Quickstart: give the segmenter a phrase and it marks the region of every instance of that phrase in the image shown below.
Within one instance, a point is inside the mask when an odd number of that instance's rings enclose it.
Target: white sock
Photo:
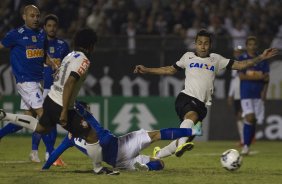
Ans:
[[[15,114],[10,113],[6,113],[6,117],[2,120],[7,120],[12,122],[9,122],[20,126],[21,126],[30,130],[35,131],[36,127],[37,127],[38,121],[37,119],[29,115]]]
[[[180,128],[193,128],[191,127],[195,124],[194,123],[193,121],[189,119],[186,119],[181,123]],[[178,146],[183,144],[186,143],[187,139],[188,141],[188,137],[181,137],[183,138],[179,138],[178,141]]]
[[[242,120],[238,120],[237,122],[237,126],[240,138],[241,143],[245,142],[244,141],[243,136],[243,127],[244,125]]]
[[[93,169],[95,173],[97,173],[103,168],[102,165],[102,149],[98,141],[97,143],[91,144],[86,143],[86,148],[88,156],[92,159]]]
[[[176,140],[173,141],[168,145],[162,148],[156,155],[157,158],[162,158],[170,156],[174,154],[176,150],[177,146],[176,148]]]
[[[174,154],[177,148],[177,146],[185,143],[187,141],[188,137],[184,137],[179,139],[178,140],[178,145],[177,145],[177,141],[175,140],[171,142],[171,143],[160,150],[156,155],[157,158],[162,158],[170,156]],[[186,119],[181,123],[180,128],[192,128],[193,124],[194,125],[193,121],[189,119]],[[181,143],[182,141],[184,143]],[[180,140],[181,142],[179,142]]]

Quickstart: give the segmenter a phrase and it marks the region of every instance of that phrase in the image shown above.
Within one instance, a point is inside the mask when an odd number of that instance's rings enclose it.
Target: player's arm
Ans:
[[[268,74],[263,74],[265,73],[254,71],[247,71],[246,73],[242,72],[239,73],[240,80],[254,80],[252,81],[259,80],[268,80],[269,76]]]
[[[6,48],[4,46],[0,41],[0,49]]]
[[[134,70],[134,73],[147,74],[164,75],[172,75],[176,73],[177,71],[177,69],[173,66],[168,66],[156,68],[149,68],[142,65],[137,65]]]
[[[242,70],[247,68],[250,67],[254,66],[262,61],[273,57],[277,55],[278,54],[278,50],[273,48],[271,48],[264,50],[264,52],[262,54],[255,58],[241,61],[234,61],[232,65],[231,69],[236,70]]]
[[[50,168],[52,165],[59,157],[64,151],[73,146],[74,146],[74,145],[70,138],[69,139],[69,134],[68,134],[61,143],[52,153],[49,157],[48,159],[42,168],[42,170],[46,170]]]
[[[45,64],[47,64],[47,65],[52,67],[52,70],[57,70],[59,67],[47,53],[46,55]]]
[[[61,126],[65,126],[66,125],[68,120],[67,118],[69,105],[70,105],[70,101],[72,94],[74,90],[74,88],[80,77],[76,72],[72,71],[65,84],[64,83],[63,98],[63,107],[60,118],[60,122]]]

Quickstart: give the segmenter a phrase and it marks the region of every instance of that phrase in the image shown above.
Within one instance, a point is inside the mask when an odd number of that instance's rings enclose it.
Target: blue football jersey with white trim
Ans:
[[[17,28],[8,32],[1,42],[3,46],[10,49],[10,59],[13,73],[16,79],[16,83],[23,82],[40,82],[43,78],[43,65],[45,56],[44,52],[46,45],[46,36],[45,32],[41,29],[37,30],[33,30],[24,26]]]
[[[60,39],[54,38],[56,39],[50,40],[48,42],[48,48],[47,53],[58,66],[62,63],[61,62],[65,56],[69,53],[69,48],[68,44],[64,41]],[[54,72],[50,66],[45,66],[44,69],[44,89],[50,89],[50,88],[53,83],[53,76],[52,76]]]
[[[240,85],[240,91],[241,99],[249,99],[249,98],[253,99],[257,98],[261,98],[261,93],[263,89],[264,85],[264,81],[262,80],[241,80]],[[269,73],[269,64],[267,61],[263,61],[254,66],[241,71],[239,72],[245,73],[245,74],[249,72],[256,72]],[[239,57],[239,61],[247,60],[248,59],[252,59],[251,55],[250,57],[246,52]]]

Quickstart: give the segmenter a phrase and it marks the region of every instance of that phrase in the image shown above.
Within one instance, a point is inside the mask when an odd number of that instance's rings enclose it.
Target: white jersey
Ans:
[[[85,80],[90,63],[86,56],[82,52],[74,51],[70,53],[63,59],[63,60],[57,74],[56,75],[54,79],[54,82],[48,95],[53,101],[62,106],[63,106],[63,94],[64,86],[70,74],[74,72],[75,74],[79,76],[78,82],[77,82],[71,97],[70,102],[70,106],[67,108],[72,109],[74,106],[75,98],[76,98],[83,82]]]
[[[179,67],[185,69],[185,89],[180,91],[190,96],[194,97],[203,102],[207,105],[211,105],[211,96],[214,90],[214,81],[216,74],[227,66],[230,60],[225,58],[219,54],[211,53],[209,57],[203,58],[196,56],[194,52],[186,52],[176,64]]]

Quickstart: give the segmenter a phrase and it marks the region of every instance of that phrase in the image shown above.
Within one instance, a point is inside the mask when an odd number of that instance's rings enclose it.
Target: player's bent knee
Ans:
[[[162,160],[158,159],[156,160],[150,161],[150,162],[146,164],[149,168],[150,171],[156,170],[155,171],[163,170],[164,168],[164,162]]]
[[[48,128],[41,125],[42,124],[37,124],[35,131],[36,132],[40,134],[46,134],[50,132],[52,128]]]

